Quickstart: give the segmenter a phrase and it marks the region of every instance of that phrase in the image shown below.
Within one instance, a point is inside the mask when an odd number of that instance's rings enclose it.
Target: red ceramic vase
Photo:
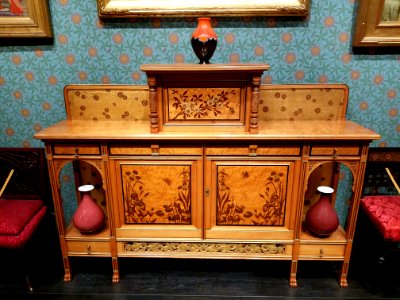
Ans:
[[[82,194],[82,199],[77,209],[74,214],[73,219],[73,223],[76,228],[82,233],[87,234],[94,233],[102,229],[105,223],[105,216],[103,211],[92,198],[90,192],[95,187],[92,185],[82,185],[78,189]]]
[[[210,22],[211,18],[198,18],[198,26],[192,35],[191,42],[192,47],[196,55],[199,59],[199,64],[209,64],[209,61],[214,53],[217,45],[217,35],[214,31],[212,27]]]
[[[339,220],[337,214],[330,201],[330,195],[335,191],[331,188],[326,186],[321,186],[316,189],[321,193],[320,199],[308,210],[306,216],[305,225],[308,230],[314,235],[320,237],[327,237],[337,229],[339,225]]]

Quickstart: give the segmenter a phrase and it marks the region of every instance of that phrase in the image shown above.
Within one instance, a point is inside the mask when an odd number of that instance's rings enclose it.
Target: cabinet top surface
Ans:
[[[287,141],[343,141],[360,140],[369,141],[379,139],[380,135],[373,131],[351,121],[277,121],[259,122],[259,133],[254,134],[246,132],[243,132],[243,128],[232,126],[188,126],[187,128],[177,127],[166,127],[163,132],[155,133],[150,133],[149,122],[115,121],[94,121],[64,120],[35,134],[34,138],[46,141],[57,140],[71,140],[84,141],[107,140],[183,140],[215,140],[238,141],[242,140]]]
[[[141,65],[140,69],[146,72],[161,73],[166,72],[170,73],[171,72],[232,72],[260,72],[265,71],[269,69],[269,64],[241,64],[236,64],[145,64]]]

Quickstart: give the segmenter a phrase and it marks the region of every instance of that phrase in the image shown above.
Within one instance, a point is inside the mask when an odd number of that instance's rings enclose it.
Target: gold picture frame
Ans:
[[[359,0],[356,23],[353,39],[353,46],[358,47],[368,47],[395,46],[400,47],[400,0]],[[393,6],[392,4],[398,4],[398,6]]]
[[[189,17],[212,16],[223,16],[225,17],[236,16],[308,16],[309,12],[311,0],[204,0],[200,1],[196,0],[154,0],[150,1],[146,0],[97,0],[99,17],[102,18],[121,18],[144,17]]]
[[[53,34],[52,31],[48,0],[23,0],[25,1],[18,1],[23,4],[23,11],[19,16],[11,11],[11,6],[2,9],[0,16],[0,39],[9,38],[51,38]]]

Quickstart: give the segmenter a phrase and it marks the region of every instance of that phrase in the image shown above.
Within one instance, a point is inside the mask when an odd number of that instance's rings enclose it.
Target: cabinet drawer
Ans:
[[[67,244],[68,252],[69,254],[84,255],[103,255],[110,254],[110,246],[109,242],[105,242],[79,241],[68,241]]]
[[[207,147],[205,155],[228,155],[249,156],[296,156],[300,155],[300,146],[269,146],[247,145],[249,146],[227,147]]]
[[[300,250],[299,254],[300,258],[318,258],[322,259],[327,258],[342,258],[344,257],[345,245],[334,245],[312,244],[308,244],[306,245],[300,245]]]
[[[67,155],[96,155],[100,154],[100,148],[98,144],[54,144],[53,149],[54,154]]]
[[[122,146],[114,145],[110,146],[110,154],[113,155],[166,155],[164,156],[172,155],[170,156],[177,155],[202,155],[202,147],[190,146],[168,146],[153,144],[155,145],[140,145]]]
[[[332,146],[313,146],[311,150],[311,155],[335,156],[336,155],[349,155],[354,156],[359,155],[360,148],[357,146],[352,145],[350,146],[336,146],[338,147]]]

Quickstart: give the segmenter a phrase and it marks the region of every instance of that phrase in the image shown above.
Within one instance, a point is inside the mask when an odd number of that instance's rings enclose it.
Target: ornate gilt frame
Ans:
[[[181,17],[216,16],[304,16],[308,16],[310,5],[311,0],[205,0],[201,1],[187,0],[154,0],[150,1],[146,0],[97,0],[99,17],[104,18],[120,18],[143,17]]]
[[[360,0],[357,13],[356,25],[353,37],[353,46],[358,47],[358,46],[362,47],[371,46],[375,47],[388,46],[400,46],[400,18],[396,21],[383,21],[382,16],[385,0]]]
[[[0,38],[51,38],[52,36],[51,20],[49,10],[48,0],[27,0],[27,16],[0,16]]]

